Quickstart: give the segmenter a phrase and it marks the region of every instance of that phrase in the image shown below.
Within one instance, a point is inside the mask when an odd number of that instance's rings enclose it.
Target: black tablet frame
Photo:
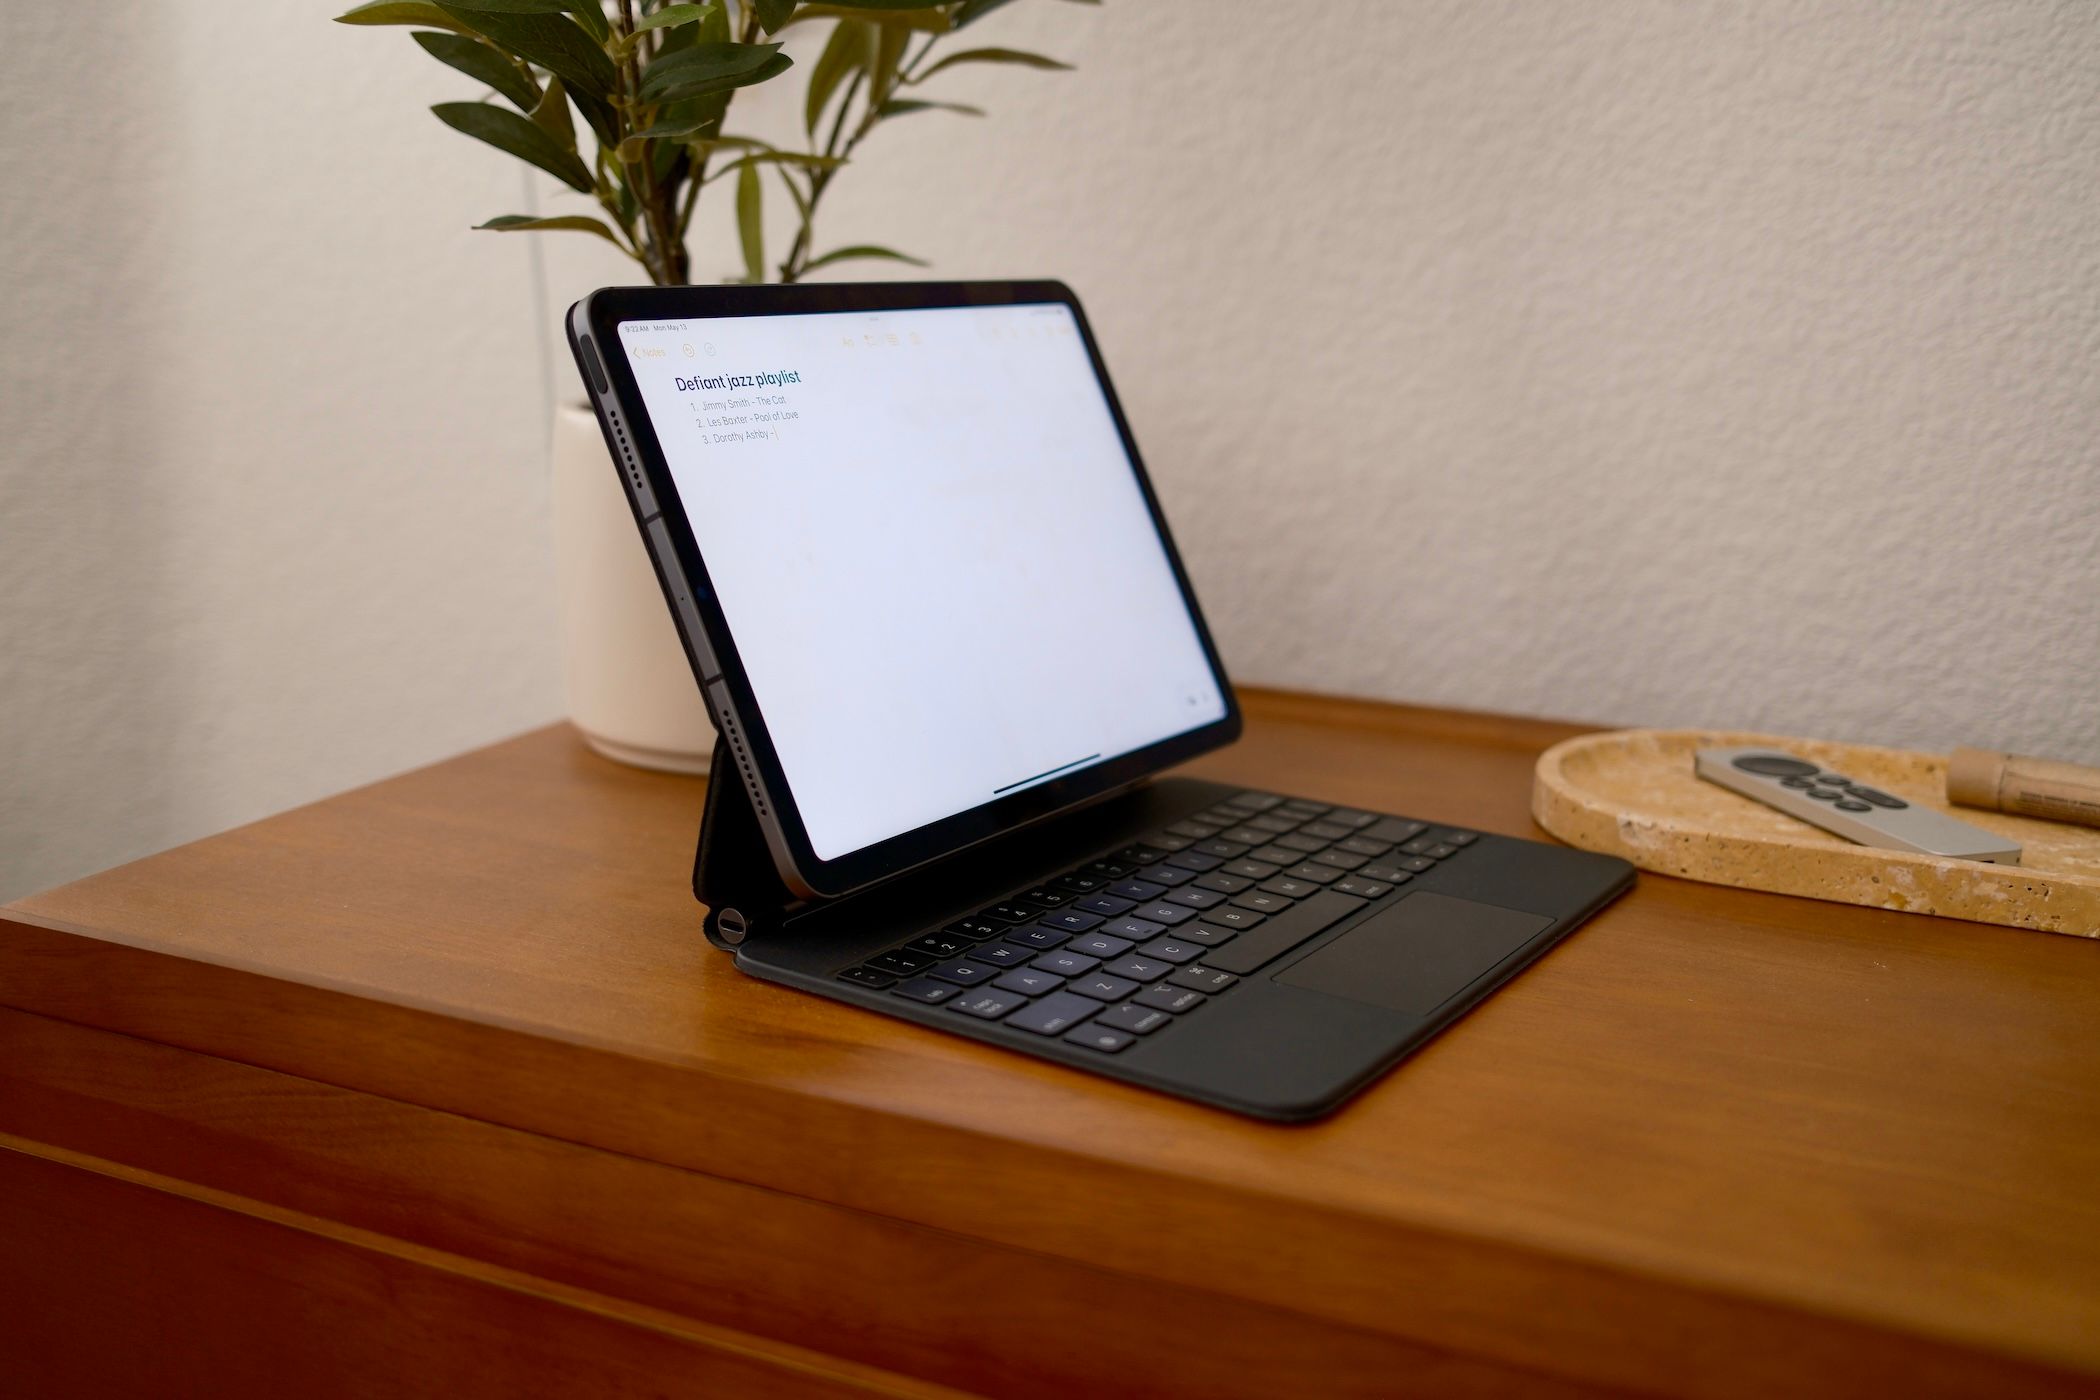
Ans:
[[[616,465],[645,538],[652,518],[660,520],[685,579],[675,580],[651,551],[671,611],[718,729],[732,724],[746,746],[762,812],[770,810],[775,863],[789,888],[804,896],[839,897],[1131,785],[1175,764],[1233,742],[1242,730],[1242,715],[1082,306],[1069,287],[1054,280],[599,289],[579,303],[568,320],[569,339],[588,390],[596,375],[578,331],[579,320],[595,347],[619,346],[621,322],[883,311],[1058,303],[1070,309],[1201,646],[1225,703],[1225,714],[1216,721],[834,858],[817,857],[719,602],[626,356],[594,351],[659,513],[650,517],[641,492]],[[601,427],[617,464],[622,454],[595,392]],[[692,599],[692,616],[677,605],[680,592]],[[711,655],[721,674],[711,677],[704,662]]]

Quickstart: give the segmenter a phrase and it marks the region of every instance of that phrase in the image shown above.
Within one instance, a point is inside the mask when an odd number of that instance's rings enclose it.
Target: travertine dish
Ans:
[[[1532,813],[1549,832],[1577,847],[1622,856],[1644,869],[1706,882],[2087,937],[2100,937],[2100,830],[1948,805],[1944,798],[1945,758],[1925,753],[1732,731],[1626,730],[1582,736],[1556,745],[1540,757],[1535,772]],[[2022,865],[2006,866],[1869,848],[1845,840],[1694,776],[1695,749],[1739,745],[1776,747],[2021,843]]]

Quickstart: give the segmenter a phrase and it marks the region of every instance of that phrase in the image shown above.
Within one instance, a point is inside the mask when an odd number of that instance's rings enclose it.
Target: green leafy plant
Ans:
[[[823,5],[786,0],[438,0],[374,0],[337,17],[344,24],[412,27],[412,39],[434,58],[474,79],[487,90],[481,100],[438,103],[432,110],[443,123],[550,174],[595,204],[595,212],[497,216],[477,227],[494,231],[571,230],[602,237],[639,263],[654,283],[673,286],[691,280],[687,237],[704,187],[732,178],[744,282],[768,281],[762,181],[768,169],[786,186],[798,225],[774,271],[783,283],[852,258],[922,262],[885,246],[851,245],[817,253],[813,228],[826,191],[872,133],[886,122],[929,111],[981,116],[981,110],[921,93],[928,80],[957,65],[991,63],[1058,71],[1069,66],[1043,55],[998,47],[936,48],[1013,0],[841,0]],[[774,36],[795,25],[822,23],[832,29],[810,73],[803,114],[806,149],[795,150],[725,129],[735,92],[780,77],[793,65]]]

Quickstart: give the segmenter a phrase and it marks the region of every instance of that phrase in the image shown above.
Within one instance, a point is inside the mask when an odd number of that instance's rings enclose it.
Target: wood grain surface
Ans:
[[[1100,1317],[1158,1309],[1157,1348],[1221,1394],[1269,1394],[1292,1375],[1332,1380],[1334,1394],[1622,1388],[1711,1396],[1901,1388],[1911,1393],[2089,1392],[2100,1371],[2100,944],[1652,877],[1331,1121],[1290,1129],[1239,1119],[753,981],[702,942],[686,882],[704,781],[622,769],[556,726],[10,905],[1,930],[0,1132],[483,1263],[957,1389],[1029,1394],[1126,1375],[1172,1388],[1172,1367],[1129,1342],[1080,1345],[1088,1308],[1059,1303],[1056,1364],[1005,1326],[1051,1299],[1101,1297]],[[1527,836],[1532,762],[1569,727],[1256,691],[1244,742],[1191,768],[1205,776]],[[986,1328],[946,1351],[918,1309],[965,1328],[946,1296],[981,1300]]]

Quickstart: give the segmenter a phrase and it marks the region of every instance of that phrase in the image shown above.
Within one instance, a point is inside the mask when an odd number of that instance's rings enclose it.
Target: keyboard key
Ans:
[[[1166,828],[1169,834],[1188,838],[1194,842],[1213,836],[1219,827],[1211,824],[1190,820],[1177,823]]]
[[[1342,872],[1331,866],[1306,862],[1292,867],[1285,871],[1285,875],[1290,878],[1322,885],[1328,884],[1339,878]]]
[[[1147,988],[1131,999],[1138,1004],[1155,1008],[1177,1014],[1183,1014],[1193,1010],[1207,1000],[1205,994],[1196,990],[1173,986],[1163,982]]]
[[[1026,1004],[1028,998],[1016,993],[991,989],[981,989],[963,994],[948,1003],[950,1009],[988,1020],[995,1020],[1007,1015]]]
[[[1038,922],[1043,926],[1071,933],[1085,932],[1097,927],[1104,922],[1104,916],[1084,912],[1077,909],[1064,909],[1042,917]]]
[[[1390,883],[1367,880],[1355,876],[1351,876],[1334,884],[1331,888],[1338,892],[1366,899],[1376,899],[1391,891],[1394,886]]]
[[[1134,871],[1136,865],[1105,859],[1091,862],[1084,866],[1079,873],[1095,876],[1111,881],[1126,878]]]
[[[1326,849],[1331,841],[1297,833],[1278,838],[1274,845],[1280,848],[1305,853],[1317,852]]]
[[[1162,901],[1143,907],[1137,911],[1135,917],[1149,921],[1166,925],[1170,927],[1193,917],[1195,911],[1180,905],[1166,903]]]
[[[1221,869],[1201,877],[1193,882],[1194,888],[1228,894],[1235,894],[1252,887],[1254,883],[1251,879],[1226,873]]]
[[[1212,994],[1223,991],[1238,981],[1238,977],[1230,973],[1203,965],[1190,965],[1173,972],[1165,980],[1172,985]]]
[[[962,986],[972,986],[988,980],[994,976],[997,970],[995,965],[973,958],[956,960],[934,967],[928,975]]]
[[[1106,893],[1121,898],[1142,902],[1156,898],[1166,892],[1166,886],[1139,879],[1124,879],[1107,886]]]
[[[1135,1036],[1129,1032],[1106,1026],[1096,1021],[1071,1030],[1063,1038],[1066,1042],[1075,1044],[1106,1053],[1116,1053],[1135,1041]]]
[[[1248,828],[1261,830],[1274,834],[1278,834],[1295,830],[1300,823],[1288,818],[1283,818],[1270,814],[1251,819],[1247,824]]]
[[[1131,940],[1112,936],[1098,931],[1075,940],[1067,946],[1067,950],[1101,958],[1115,957],[1129,950],[1134,945]]]
[[[1401,867],[1402,872],[1422,873],[1435,868],[1435,860],[1422,856],[1410,856],[1399,859],[1394,863]]]
[[[1233,930],[1214,927],[1201,922],[1194,922],[1176,929],[1173,935],[1174,941],[1210,946],[1219,946],[1237,936]]]
[[[1065,978],[1047,970],[1034,968],[1014,968],[1004,973],[992,984],[995,988],[1019,993],[1025,996],[1045,995],[1059,990],[1067,984]]]
[[[1198,843],[1195,847],[1191,848],[1192,852],[1217,857],[1220,861],[1235,859],[1247,853],[1252,845],[1259,844],[1266,838],[1258,837],[1257,841],[1245,843],[1216,838]]]
[[[1238,877],[1258,881],[1267,879],[1278,873],[1279,866],[1260,860],[1250,858],[1229,863],[1216,873],[1223,876]]]
[[[1191,886],[1170,893],[1165,898],[1165,902],[1179,904],[1192,909],[1203,910],[1224,902],[1227,896],[1212,891]]]
[[[1053,890],[1046,887],[1037,887],[1026,891],[1016,897],[1016,902],[1040,906],[1044,908],[1057,908],[1070,901],[1073,897],[1070,893]]]
[[[1215,869],[1224,864],[1224,859],[1214,855],[1204,854],[1191,849],[1169,857],[1164,864],[1201,874]]]
[[[1127,848],[1113,858],[1118,862],[1140,867],[1160,861],[1171,852],[1159,848],[1142,844],[1138,844]]]
[[[1165,932],[1165,925],[1141,919],[1127,917],[1110,922],[1097,932],[1113,937],[1141,941]]]
[[[1387,818],[1363,829],[1361,834],[1371,840],[1397,844],[1416,838],[1427,829],[1426,824],[1395,818]]]
[[[1141,983],[1153,981],[1167,976],[1174,971],[1172,965],[1149,959],[1133,954],[1108,964],[1103,971],[1118,977],[1130,978]]]
[[[1055,992],[1008,1016],[1006,1024],[1045,1035],[1056,1035],[1077,1026],[1102,1008],[1102,1003],[1070,992]]]
[[[1162,856],[1185,850],[1194,843],[1190,839],[1161,833],[1146,837],[1144,844],[1158,852],[1150,859],[1157,860]]]
[[[1393,865],[1379,864],[1362,866],[1356,873],[1358,878],[1395,883],[1411,878],[1410,873]]]
[[[1166,1012],[1153,1008],[1124,1003],[1098,1015],[1092,1024],[1140,1035],[1149,1034],[1172,1021],[1172,1017]]]
[[[1303,898],[1317,892],[1320,887],[1317,883],[1300,880],[1286,876],[1264,882],[1260,887],[1263,891],[1282,896],[1289,899]]]
[[[1443,844],[1430,837],[1424,836],[1409,841],[1401,845],[1400,849],[1408,855],[1421,856],[1428,856],[1432,848]]]
[[[1251,853],[1254,860],[1278,867],[1291,865],[1302,859],[1305,853],[1295,849],[1273,844],[1256,849]]]
[[[1338,843],[1339,850],[1374,858],[1389,854],[1394,848],[1386,843],[1374,841],[1361,837],[1351,837]]]
[[[890,986],[898,980],[895,974],[868,967],[854,967],[837,974],[840,979],[871,988],[882,988]]]
[[[1237,843],[1244,847],[1258,846],[1267,843],[1276,833],[1250,825],[1240,825],[1221,832],[1219,839],[1226,842]]]
[[[1307,837],[1318,838],[1325,841],[1336,841],[1352,835],[1353,828],[1324,820],[1308,824],[1299,833]]]
[[[1071,980],[1068,989],[1082,996],[1095,998],[1103,1002],[1124,1000],[1140,989],[1141,984],[1133,980],[1112,976],[1099,971]]]
[[[1082,976],[1098,967],[1100,959],[1064,950],[1041,954],[1032,964],[1035,968],[1066,977]]]
[[[1234,906],[1228,906],[1206,912],[1205,919],[1209,924],[1238,931],[1245,931],[1263,922],[1267,916],[1261,912]]]
[[[1232,902],[1235,906],[1266,914],[1279,912],[1290,907],[1293,902],[1291,898],[1262,890],[1254,890],[1235,896]]]
[[[1280,811],[1286,815],[1297,815],[1308,820],[1321,816],[1334,809],[1328,806],[1301,799],[1289,799],[1281,805]]]
[[[1013,903],[1001,903],[979,912],[978,918],[1000,921],[1007,923],[1028,923],[1039,917],[1042,910]]]
[[[1444,843],[1461,848],[1474,844],[1479,838],[1479,834],[1459,829],[1445,829],[1434,834]]]
[[[1147,867],[1138,873],[1143,880],[1165,886],[1177,886],[1195,880],[1197,872],[1162,863]]]
[[[1038,925],[1030,928],[1012,930],[1008,941],[1026,946],[1040,951],[1059,947],[1070,940],[1072,935],[1061,930]]]
[[[1325,890],[1266,923],[1263,927],[1245,933],[1228,945],[1208,951],[1203,958],[1206,966],[1242,975],[1252,972],[1368,905],[1362,899]]]
[[[1084,894],[1096,892],[1106,886],[1107,880],[1097,876],[1081,873],[1062,875],[1050,883],[1053,887],[1068,890],[1076,894]]]
[[[958,921],[944,931],[963,940],[979,941],[997,937],[1003,933],[1007,925],[994,921],[973,917]]]
[[[867,965],[881,971],[890,972],[900,975],[908,975],[919,971],[937,960],[933,955],[909,949],[902,949],[884,953],[869,959]]]
[[[961,953],[971,946],[972,940],[952,933],[925,935],[907,946],[914,950],[930,954],[937,958],[949,958]]]
[[[1011,967],[1026,964],[1039,954],[1042,950],[1003,941],[979,946],[970,953],[971,960],[988,963],[996,967]]]
[[[1430,847],[1424,854],[1432,858],[1441,860],[1456,854],[1459,847],[1446,843],[1440,842]]]
[[[959,993],[961,989],[954,985],[926,977],[917,977],[893,988],[893,994],[928,1004],[937,1004]]]
[[[1171,937],[1163,937],[1141,946],[1137,951],[1140,956],[1177,965],[1185,964],[1194,961],[1204,953],[1204,948],[1200,945],[1182,941]]]
[[[1347,827],[1353,830],[1371,825],[1379,819],[1374,813],[1345,809],[1334,809],[1325,816],[1324,820]]]
[[[1346,871],[1355,869],[1366,863],[1368,857],[1335,850],[1328,850],[1313,856],[1312,861]]]
[[[1136,906],[1136,900],[1100,893],[1075,900],[1071,908],[1085,912],[1107,916],[1120,915]]]
[[[1239,794],[1228,801],[1230,805],[1257,812],[1265,812],[1282,804],[1285,799],[1275,795],[1250,790]]]

